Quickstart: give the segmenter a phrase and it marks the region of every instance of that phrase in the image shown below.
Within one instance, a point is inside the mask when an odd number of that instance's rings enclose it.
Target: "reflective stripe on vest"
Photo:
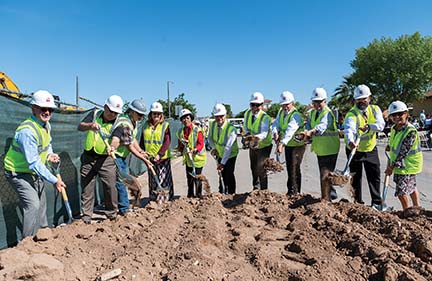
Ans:
[[[293,108],[288,114],[284,114],[286,113],[281,108],[278,113],[279,117],[278,121],[280,129],[280,139],[282,140],[284,137],[285,132],[289,124],[296,114],[300,117],[300,122],[299,127],[296,131],[296,133],[301,132],[304,130],[303,118],[300,113],[296,108]],[[304,142],[295,141],[293,136],[288,142],[286,146],[289,147],[303,146]]]
[[[206,152],[205,145],[203,145],[203,148],[197,154],[193,154],[192,157],[194,163],[196,168],[200,168],[204,166],[206,163]],[[193,125],[192,126],[192,131],[189,135],[188,140],[188,146],[190,150],[194,149],[195,148],[197,144],[197,140],[198,132],[201,131],[197,126]],[[187,154],[186,150],[185,148],[182,154],[183,156],[183,163],[185,163],[188,167],[192,167],[192,164]],[[177,136],[179,140],[183,140],[184,138],[184,128],[182,128],[177,132]]]
[[[46,126],[47,130],[31,118],[29,118],[20,124],[16,130],[16,133],[26,128],[31,130],[35,137],[37,145],[37,149],[41,162],[45,164],[48,155],[48,151],[49,145],[51,141],[50,130],[50,126],[47,121]],[[25,157],[19,146],[16,142],[14,138],[10,147],[5,157],[4,162],[5,170],[16,172],[26,173],[30,173],[34,174],[34,172],[28,168],[29,166]]]
[[[367,116],[368,120],[366,121],[363,115],[357,107],[358,106],[353,106],[347,114],[345,118],[352,117],[356,119],[356,123],[357,129],[364,127],[366,124],[370,123],[372,124],[376,122],[375,116],[377,111],[377,105],[369,105],[367,109]],[[360,137],[360,141],[358,149],[359,152],[369,152],[373,150],[376,145],[376,132],[370,131],[366,133],[359,131]],[[344,138],[346,146],[348,147],[348,141],[346,137]]]
[[[393,170],[394,174],[417,174],[422,171],[423,163],[423,157],[420,146],[419,136],[417,131],[412,124],[408,123],[407,127],[402,131],[396,132],[394,129],[394,125],[391,129],[391,133],[389,141],[390,151],[390,160],[392,164],[397,157],[400,151],[403,141],[407,136],[410,132],[415,132],[415,140],[410,150],[404,160],[405,168],[396,168]]]
[[[169,123],[165,122],[157,124],[155,129],[153,130],[151,126],[146,122],[143,128],[143,139],[145,146],[145,150],[149,153],[151,157],[155,157],[160,150],[163,144],[166,129],[169,129]],[[170,148],[165,153],[160,159],[166,159],[170,157]]]
[[[339,135],[338,133],[334,116],[330,109],[326,105],[317,117],[319,118],[315,118],[317,113],[316,109],[311,111],[311,127],[314,128],[319,124],[327,112],[332,118],[332,123],[328,122],[327,127],[324,133],[320,135],[314,134],[312,137],[312,150],[319,156],[324,156],[337,154],[339,152],[340,144]]]
[[[121,126],[126,127],[127,127],[131,130],[132,134],[132,138],[135,140],[137,134],[138,128],[135,127],[132,122],[128,114],[122,114],[117,117],[117,118],[114,124],[113,123],[112,131]],[[116,151],[116,155],[121,156],[119,157],[126,158],[130,153],[130,151],[126,145],[120,144],[120,145]]]
[[[254,135],[256,135],[262,132],[262,127],[265,120],[268,120],[269,124],[269,127],[267,136],[263,140],[259,141],[258,146],[259,149],[265,147],[270,146],[272,141],[271,127],[271,123],[270,116],[265,113],[266,112],[260,111],[258,115],[258,116],[254,122],[252,122],[252,118],[253,114],[249,108],[245,113],[244,123],[246,128],[250,132]]]
[[[102,155],[107,155],[107,152],[105,144],[102,139],[98,131],[88,130],[85,141],[85,145],[84,149],[87,151],[94,150],[97,154]],[[95,110],[93,117],[93,121],[99,124],[101,128],[102,133],[104,137],[109,138],[108,142],[111,143],[111,135],[114,128],[112,123],[103,123],[103,110]]]
[[[236,131],[236,129],[233,125],[226,121],[225,122],[221,128],[221,131],[219,136],[218,133],[218,127],[216,121],[212,121],[210,124],[210,128],[212,139],[215,145],[219,157],[222,158],[224,154],[225,147],[228,141],[229,137],[233,131]],[[233,144],[231,152],[229,158],[231,158],[238,155],[238,145],[236,140]]]

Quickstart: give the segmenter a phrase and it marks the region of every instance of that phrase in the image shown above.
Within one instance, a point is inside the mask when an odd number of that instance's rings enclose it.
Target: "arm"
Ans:
[[[388,167],[386,168],[385,172],[387,175],[391,175],[393,173],[393,169],[396,168],[405,168],[405,164],[404,161],[415,141],[416,137],[415,131],[411,131],[402,141],[401,148],[399,153],[394,161],[395,162],[390,163]]]
[[[282,144],[285,145],[289,142],[296,132],[300,126],[301,120],[302,122],[300,115],[298,114],[294,114],[293,117],[288,124],[288,126],[286,130],[285,131],[284,137],[281,141]]]
[[[271,119],[268,115],[268,118],[264,118],[263,116],[264,121],[263,119],[261,126],[260,125],[261,129],[260,133],[259,133],[254,136],[258,137],[260,141],[266,138],[269,132]]]
[[[381,109],[377,106],[375,108],[375,118],[376,122],[372,124],[368,124],[370,130],[375,132],[379,132],[383,131],[384,127],[385,127],[385,123]]]
[[[233,144],[237,141],[237,137],[236,130],[234,129],[229,136],[225,147],[224,149],[224,153],[220,163],[223,165],[225,165],[228,160],[230,155],[231,155]]]
[[[77,128],[80,131],[85,131],[92,130],[96,131],[101,127],[95,122],[93,122],[93,118],[94,112],[92,111],[80,122]]]
[[[357,135],[357,126],[356,121],[354,116],[350,116],[350,117],[345,118],[344,125],[344,134],[346,137],[349,144],[351,143],[353,144],[355,143],[355,139]]]
[[[155,161],[159,161],[161,158],[166,152],[169,149],[171,141],[170,135],[170,131],[167,127],[164,133],[164,138],[163,143],[158,153],[155,157]]]

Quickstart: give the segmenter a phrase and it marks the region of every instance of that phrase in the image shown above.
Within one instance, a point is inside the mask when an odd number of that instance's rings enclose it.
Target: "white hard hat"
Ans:
[[[292,93],[288,91],[283,91],[280,96],[280,105],[290,104],[290,103],[294,102],[294,97]]]
[[[39,90],[35,92],[34,92],[32,96],[31,104],[41,107],[51,108],[55,108],[57,107],[54,102],[54,98],[52,94],[45,90]]]
[[[357,86],[354,91],[354,99],[360,99],[365,98],[371,96],[371,92],[368,86],[367,86],[363,84]]]
[[[213,109],[212,112],[213,116],[221,116],[226,115],[227,112],[225,106],[222,104],[216,104]]]
[[[117,113],[122,113],[123,111],[123,101],[121,97],[117,95],[112,95],[105,101],[105,105],[107,105],[110,110]]]
[[[144,115],[146,110],[146,107],[144,101],[141,99],[135,99],[128,105],[128,109],[129,108],[138,113]]]
[[[327,99],[327,94],[324,88],[322,88],[318,87],[320,88],[315,88],[313,91],[311,99],[313,101],[318,101],[322,100]]]
[[[391,115],[395,113],[408,111],[408,107],[407,106],[404,102],[400,101],[395,101],[391,103],[388,109],[389,113],[389,115]]]
[[[189,115],[191,116],[191,120],[195,119],[194,118],[194,117],[191,111],[185,108],[180,111],[180,115],[179,117],[181,120],[184,116]]]
[[[250,104],[251,103],[261,104],[264,103],[264,97],[262,93],[258,92],[254,92],[251,96],[250,100]]]
[[[161,104],[162,103],[157,102],[153,102],[155,103],[152,103],[150,110],[150,112],[156,112],[163,113],[163,108]]]

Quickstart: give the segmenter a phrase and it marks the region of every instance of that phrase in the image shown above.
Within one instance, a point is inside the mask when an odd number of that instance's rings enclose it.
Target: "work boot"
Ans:
[[[82,217],[82,222],[83,220],[84,224],[91,224],[91,217],[87,216],[83,216],[85,217]]]

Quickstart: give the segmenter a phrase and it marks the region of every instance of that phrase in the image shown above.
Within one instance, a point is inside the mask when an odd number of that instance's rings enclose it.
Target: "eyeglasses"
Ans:
[[[47,112],[47,110],[50,114],[51,113],[55,110],[53,108],[41,107],[39,107],[39,110],[42,112]]]
[[[314,104],[320,104],[324,101],[322,100],[315,100],[311,102]]]
[[[262,105],[260,104],[254,103],[250,103],[250,107],[258,107]]]

